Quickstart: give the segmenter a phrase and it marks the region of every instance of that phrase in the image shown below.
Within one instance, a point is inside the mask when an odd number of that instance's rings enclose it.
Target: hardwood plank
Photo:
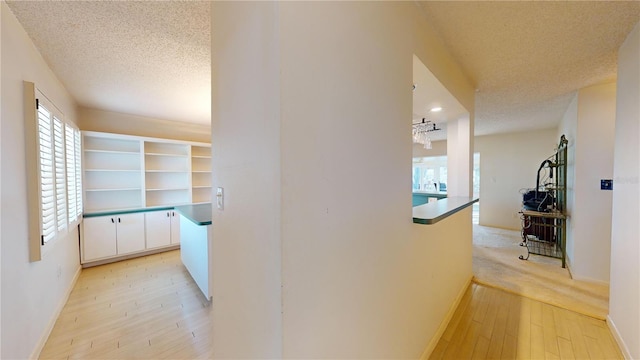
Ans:
[[[561,359],[574,359],[576,358],[573,352],[573,347],[571,341],[563,337],[559,337],[558,340],[558,345]]]
[[[492,359],[498,359],[501,357],[502,347],[504,342],[504,338],[508,314],[508,308],[510,300],[510,294],[506,293],[503,293],[499,300],[498,311],[494,324],[490,341],[490,345],[487,354],[487,358]]]
[[[474,349],[479,337],[479,330],[480,324],[472,320],[469,328],[460,344],[456,353],[456,358],[461,359],[467,359],[471,358]]]
[[[486,359],[490,342],[490,340],[485,337],[480,335],[478,338],[471,357],[473,359]]]
[[[554,306],[552,308],[556,331],[557,336],[570,341],[571,337],[569,330],[568,322],[566,319],[566,315],[567,311]]]
[[[511,360],[516,359],[517,347],[517,337],[510,334],[506,334],[504,338],[503,348],[501,354],[501,359]]]
[[[520,321],[518,325],[517,348],[516,357],[519,359],[531,359],[531,300],[523,297],[521,300]]]
[[[540,325],[531,323],[531,359],[545,359],[544,340],[544,336],[543,327]]]
[[[557,341],[557,336],[556,332],[555,323],[552,306],[547,304],[543,304],[542,308],[544,339],[544,348],[546,353],[551,353],[559,357],[559,351]]]
[[[589,354],[581,327],[577,320],[570,320],[568,325],[570,334],[573,351],[574,354],[577,359],[587,359],[590,357]]]

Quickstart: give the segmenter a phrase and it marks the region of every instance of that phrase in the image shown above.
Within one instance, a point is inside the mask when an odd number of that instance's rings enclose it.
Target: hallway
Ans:
[[[465,294],[449,325],[429,359],[619,359],[623,358],[605,322],[593,318],[494,288],[472,283]]]

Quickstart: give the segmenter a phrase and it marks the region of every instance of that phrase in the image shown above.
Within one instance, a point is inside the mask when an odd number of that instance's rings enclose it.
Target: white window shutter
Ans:
[[[74,162],[75,160],[76,175],[75,173],[76,181],[76,215],[79,220],[82,216],[83,210],[82,192],[83,190],[82,183],[82,175],[81,156],[82,152],[81,141],[81,134],[78,129],[74,129],[74,133],[75,157]],[[71,159],[68,160],[71,161]]]
[[[77,200],[77,188],[76,171],[75,150],[74,152],[75,142],[74,130],[71,126],[67,125],[65,130],[66,134],[66,155],[67,163],[66,161],[67,168],[66,168],[68,176],[67,181],[68,207],[68,211],[69,223],[73,223],[78,219],[77,212],[78,201]]]
[[[41,103],[38,107],[38,135],[39,153],[40,175],[40,191],[41,213],[41,232],[43,244],[54,238],[56,234],[56,224],[54,170],[54,163],[52,137],[52,128],[51,113]]]
[[[53,134],[54,148],[55,170],[55,183],[56,203],[57,207],[56,211],[57,221],[57,228],[59,232],[67,228],[67,206],[66,187],[67,185],[65,173],[65,155],[64,132],[64,124],[61,120],[54,116],[53,119]]]

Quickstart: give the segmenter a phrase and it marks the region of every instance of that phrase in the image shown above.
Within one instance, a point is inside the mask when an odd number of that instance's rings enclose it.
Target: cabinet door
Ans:
[[[174,210],[171,210],[171,243],[172,245],[181,243],[180,242],[180,214]]]
[[[146,243],[146,248],[149,249],[171,245],[171,216],[172,210],[167,210],[165,211],[154,211],[145,213]]]
[[[116,215],[117,235],[116,233],[117,247],[117,252],[119,255],[124,254],[141,251],[145,249],[145,236],[144,213],[133,213],[135,214]]]
[[[116,230],[115,217],[111,216],[96,217],[86,218],[83,220],[82,253],[83,262],[91,261],[103,258],[111,257],[117,255],[116,240]]]

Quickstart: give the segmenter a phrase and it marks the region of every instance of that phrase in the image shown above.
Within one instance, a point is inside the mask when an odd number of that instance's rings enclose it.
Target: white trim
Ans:
[[[43,333],[36,345],[29,359],[39,359],[41,353],[55,325],[55,324],[68,300],[71,293],[74,288],[82,270],[82,266],[78,266],[76,273],[74,275],[70,285],[67,290],[65,295],[58,305],[54,313],[54,316],[52,316]]]
[[[150,137],[133,135],[114,133],[81,130],[81,134],[94,137],[98,137],[128,140],[132,140],[148,142],[158,142],[185,145],[199,146],[206,147],[211,147],[211,143],[198,142],[192,141],[171,139]]]
[[[420,359],[428,359],[443,335],[450,322],[452,318],[459,306],[467,290],[471,284],[473,279],[471,275],[459,292],[456,297],[444,318],[440,324],[436,332],[425,349]]]
[[[607,315],[606,319],[606,323],[608,326],[623,356],[627,360],[631,360],[633,359],[628,348],[625,343],[620,334],[618,330],[610,316],[611,315]]]

